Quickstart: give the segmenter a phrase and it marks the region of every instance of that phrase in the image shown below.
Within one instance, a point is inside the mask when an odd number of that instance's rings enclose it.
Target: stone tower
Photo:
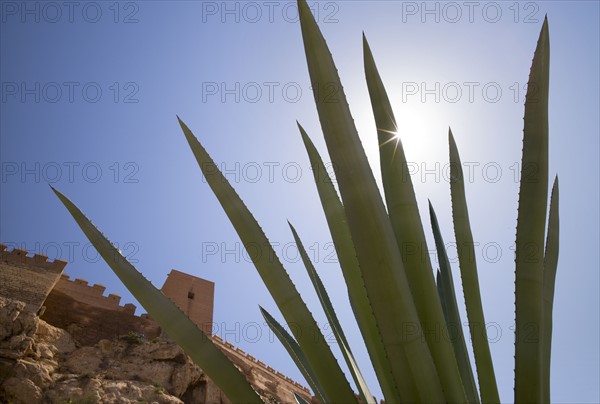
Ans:
[[[214,283],[173,269],[169,274],[164,284],[161,289],[162,293],[169,298],[201,329],[208,335],[212,335],[213,310],[214,294]]]

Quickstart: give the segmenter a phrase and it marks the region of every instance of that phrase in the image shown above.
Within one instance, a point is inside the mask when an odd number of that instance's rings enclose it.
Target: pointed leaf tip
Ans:
[[[376,70],[377,70],[374,59],[373,54],[368,41],[365,34],[363,32],[363,56],[366,60],[368,57],[369,60],[370,68]]]
[[[541,46],[548,47],[549,39],[549,26],[548,22],[547,15],[546,15],[540,31],[536,52],[536,54],[538,50]]]
[[[429,208],[430,218],[432,220],[436,219],[434,220],[438,221],[437,220],[434,208],[431,201],[428,199]]]

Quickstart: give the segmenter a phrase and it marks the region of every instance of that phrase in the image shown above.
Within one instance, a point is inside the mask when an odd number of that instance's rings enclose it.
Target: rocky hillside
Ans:
[[[24,303],[0,297],[0,402],[29,404],[46,403],[230,403],[227,399],[195,364],[174,343],[160,339],[145,342],[133,334],[113,341],[102,340],[94,346],[79,347],[66,331],[52,326],[41,320],[33,313],[26,311]],[[278,402],[264,392],[268,401]]]

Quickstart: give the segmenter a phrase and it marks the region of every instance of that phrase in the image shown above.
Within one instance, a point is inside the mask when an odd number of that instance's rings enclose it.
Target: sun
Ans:
[[[391,135],[388,139],[381,143],[379,146],[381,148],[385,146],[390,143],[394,143],[393,159],[395,156],[398,145],[400,142],[400,136],[397,129],[397,127],[394,123],[394,125],[396,128],[392,131],[384,129],[378,129],[379,132],[383,132],[388,134]]]

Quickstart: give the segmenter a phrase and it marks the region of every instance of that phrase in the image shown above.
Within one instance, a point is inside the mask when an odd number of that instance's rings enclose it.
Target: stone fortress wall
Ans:
[[[121,296],[114,294],[104,295],[106,287],[100,284],[89,285],[87,280],[81,279],[70,280],[69,275],[62,274],[59,280],[52,291],[56,291],[68,295],[74,299],[100,308],[128,313],[133,315],[136,309],[136,305],[130,304],[120,306]]]
[[[47,257],[40,255],[28,256],[28,251],[16,249],[8,251],[6,245],[0,244],[0,296],[23,301],[35,312],[39,312],[41,318],[50,324],[68,331],[81,346],[92,346],[104,339],[115,339],[132,331],[142,335],[149,340],[162,335],[160,326],[144,313],[140,316],[135,315],[136,305],[130,304],[120,305],[121,297],[115,294],[105,295],[106,287],[100,284],[90,285],[86,280],[77,278],[73,280],[63,272],[67,262],[59,260],[48,262]],[[169,298],[194,322],[209,335],[212,329],[214,296],[214,283],[173,269],[169,274],[161,290]],[[222,340],[219,336],[212,336],[212,340],[245,375],[251,383],[262,391],[269,392],[286,401],[294,402],[294,392],[305,398],[309,403],[311,398],[310,392],[306,387],[281,373],[230,343]]]
[[[289,377],[267,365],[250,354],[245,353],[242,349],[236,347],[232,344],[223,340],[218,336],[214,336],[213,340],[224,352],[231,361],[238,366],[254,386],[258,387],[264,391],[276,391],[278,397],[288,397],[289,402],[295,402],[295,398],[291,392],[295,392],[299,395],[305,398],[306,402],[311,402],[311,397],[310,390]]]
[[[57,260],[48,263],[48,257],[38,254],[29,257],[27,251],[15,248],[11,251],[7,251],[7,246],[0,243],[0,289],[3,296],[11,299],[23,301],[27,304],[26,309],[37,313],[41,308],[47,296],[57,282],[67,263],[65,261]]]
[[[146,315],[135,316],[136,306],[132,304],[119,305],[121,297],[115,294],[104,295],[106,287],[99,284],[89,285],[87,281],[82,279],[71,280],[68,275],[63,274],[49,294],[44,304],[46,309],[41,317],[46,322],[69,332],[77,342],[85,346],[91,346],[103,339],[114,339],[133,331],[150,339],[160,336],[161,330],[159,326]]]

